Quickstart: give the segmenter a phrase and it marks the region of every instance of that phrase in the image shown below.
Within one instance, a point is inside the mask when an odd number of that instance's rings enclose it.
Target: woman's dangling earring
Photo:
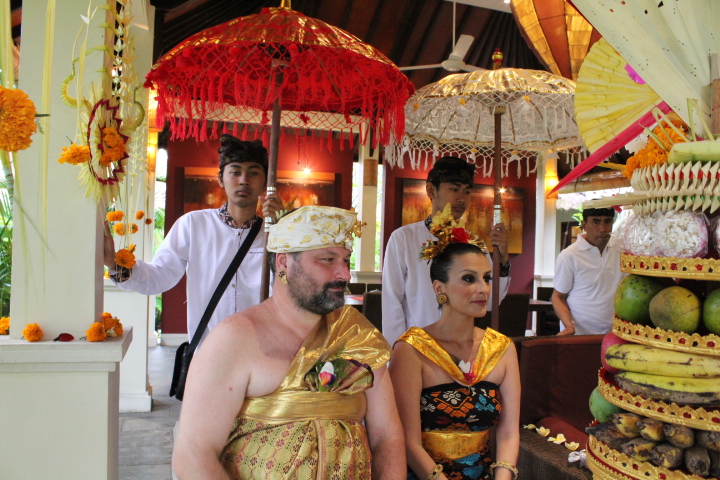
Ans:
[[[286,285],[288,285],[288,283],[285,271],[280,271],[279,270],[278,275],[280,282]]]
[[[447,303],[448,299],[447,295],[444,293],[440,293],[436,294],[436,300],[439,305],[443,305],[443,304]]]

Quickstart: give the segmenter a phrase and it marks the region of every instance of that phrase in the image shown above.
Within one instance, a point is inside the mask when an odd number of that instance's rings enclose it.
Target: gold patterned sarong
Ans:
[[[219,460],[233,480],[268,479],[370,479],[371,456],[365,428],[362,424],[366,409],[365,389],[372,387],[372,372],[386,364],[390,357],[390,348],[380,333],[353,307],[345,307],[323,317],[298,350],[283,381],[276,391],[264,397],[246,398]],[[355,367],[333,391],[311,391],[313,385],[306,377],[318,363],[332,360],[336,364],[338,357],[368,365]]]

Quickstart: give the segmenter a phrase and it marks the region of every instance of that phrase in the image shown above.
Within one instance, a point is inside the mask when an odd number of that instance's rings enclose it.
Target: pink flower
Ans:
[[[330,362],[326,362],[318,375],[318,377],[322,386],[326,386],[330,384],[334,381],[336,377],[334,373],[334,365]]]

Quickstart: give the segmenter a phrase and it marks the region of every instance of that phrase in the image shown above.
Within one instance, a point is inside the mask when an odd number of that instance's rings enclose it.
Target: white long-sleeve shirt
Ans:
[[[162,293],[175,286],[187,272],[187,323],[188,335],[191,340],[211,297],[250,229],[234,229],[220,219],[217,208],[188,212],[179,218],[172,227],[150,264],[139,260],[133,268],[131,279],[116,284],[120,289],[150,295]],[[261,230],[221,298],[209,322],[205,335],[224,318],[260,303],[261,276],[265,237]]]
[[[437,241],[436,237],[430,233],[424,221],[402,226],[393,232],[386,247],[382,276],[382,333],[391,345],[408,329],[413,326],[422,328],[439,320],[441,311],[438,306],[430,277],[430,262],[420,259],[420,251],[423,244],[430,240]],[[510,277],[500,277],[500,299],[504,299],[509,287]],[[492,268],[492,262],[490,255],[486,256]]]

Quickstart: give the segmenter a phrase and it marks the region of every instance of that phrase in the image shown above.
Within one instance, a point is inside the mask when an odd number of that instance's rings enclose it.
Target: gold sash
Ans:
[[[466,379],[465,375],[455,363],[449,353],[443,349],[436,340],[422,329],[417,327],[412,327],[397,340],[403,341],[411,345],[419,352],[441,368],[456,381],[463,385],[473,385],[484,379],[493,369],[501,359],[510,344],[511,340],[506,336],[492,329],[487,328],[478,350],[473,366],[474,379],[470,384]]]
[[[453,461],[481,451],[487,444],[489,437],[490,429],[478,432],[470,431],[454,431],[444,430],[421,432],[422,446],[436,463],[441,463],[449,460]]]
[[[364,392],[351,395],[333,392],[282,392],[272,395],[246,399],[240,412],[240,416],[263,421],[291,421],[291,422],[322,419],[331,420],[345,420],[362,422],[366,412],[366,397]]]

